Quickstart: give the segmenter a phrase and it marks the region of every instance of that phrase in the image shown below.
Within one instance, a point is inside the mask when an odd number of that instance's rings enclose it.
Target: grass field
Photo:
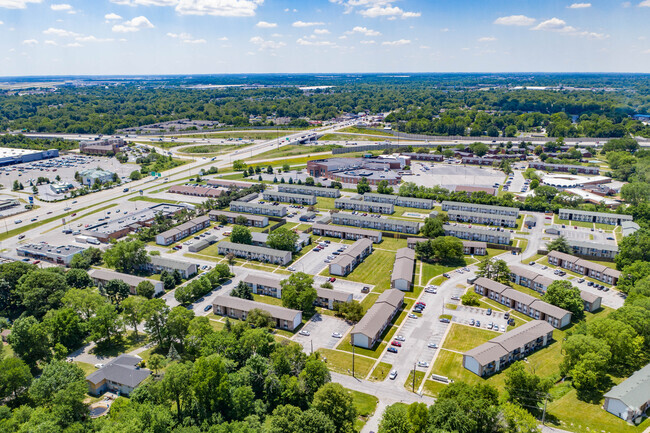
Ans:
[[[456,324],[452,324],[445,340],[442,346],[446,349],[464,352],[473,348],[499,335],[499,333],[479,328]]]
[[[441,382],[436,381],[432,380],[426,380],[423,387],[423,392],[426,396],[427,395],[434,397],[437,397],[438,393],[447,386],[447,385]]]
[[[433,278],[458,268],[458,266],[450,266],[439,264],[432,264],[422,262],[422,284],[427,284]]]
[[[353,400],[353,404],[356,408],[358,417],[354,424],[355,431],[361,431],[361,430],[367,421],[375,412],[378,402],[377,397],[357,391],[351,390],[347,390],[352,396]]]
[[[285,129],[279,129],[278,132],[273,131],[257,132],[255,130],[247,131],[231,132],[223,131],[210,133],[183,135],[183,137],[198,138],[211,138],[215,139],[240,138],[244,140],[269,140],[277,138],[279,134],[280,138],[288,132],[295,133],[303,131],[301,130]],[[269,127],[269,129],[273,129],[273,127]]]
[[[414,379],[414,373],[412,369],[409,374],[404,383],[404,388],[408,390],[416,393],[425,377],[425,372],[420,370],[415,370],[415,382]]]
[[[385,380],[392,368],[391,364],[380,362],[375,368],[371,374],[368,379],[371,381],[379,382]]]
[[[327,197],[317,197],[317,201],[316,208],[322,210],[330,210],[335,209],[335,205],[334,204],[335,198]]]
[[[253,294],[253,300],[259,302],[264,303],[269,305],[282,306],[282,301],[281,299],[270,296],[261,295],[257,294]]]
[[[360,303],[364,310],[364,313],[373,305],[379,296],[379,293],[369,293]]]
[[[567,226],[574,226],[586,228],[593,228],[595,224],[587,222],[579,221],[566,220],[560,219],[558,215],[554,215],[554,223],[557,224],[563,224]]]
[[[374,246],[375,248],[379,249],[395,251],[401,248],[407,247],[407,240],[405,239],[390,238],[384,236],[381,243]]]
[[[329,349],[319,349],[318,352],[327,359],[327,364],[329,369],[336,372],[349,375],[352,375],[352,353]],[[374,359],[359,356],[355,356],[355,376],[361,378],[366,377],[375,363]]]
[[[354,126],[343,128],[337,131],[344,132],[354,134],[368,134],[381,136],[388,137],[396,137],[390,132],[371,129],[362,128]]]
[[[390,251],[376,250],[353,270],[346,278],[346,279],[363,283],[371,284],[376,287],[372,291],[381,293],[390,287],[390,273],[392,269],[392,265],[395,259],[395,253]]]

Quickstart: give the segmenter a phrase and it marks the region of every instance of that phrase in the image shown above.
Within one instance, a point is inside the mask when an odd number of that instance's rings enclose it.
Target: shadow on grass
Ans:
[[[95,347],[90,350],[90,353],[99,357],[114,357],[140,346],[146,340],[146,336],[143,334],[138,334],[137,340],[135,334],[131,334],[126,337],[121,336],[111,339],[110,342],[104,340],[98,343]]]

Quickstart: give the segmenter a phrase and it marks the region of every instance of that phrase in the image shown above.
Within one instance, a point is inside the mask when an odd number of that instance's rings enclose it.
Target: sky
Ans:
[[[0,76],[272,73],[460,72],[650,72],[650,0],[353,0],[0,0]]]

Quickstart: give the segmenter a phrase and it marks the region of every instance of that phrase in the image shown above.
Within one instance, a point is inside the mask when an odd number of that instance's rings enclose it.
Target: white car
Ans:
[[[389,379],[393,380],[397,377],[397,373],[398,374],[396,370],[392,370],[394,371],[391,371],[389,375]]]
[[[95,368],[100,369],[104,367],[104,364],[100,363],[94,365]]]
[[[333,334],[332,332],[332,337],[337,338],[342,338],[342,334],[338,333],[339,332],[334,332]]]
[[[305,330],[301,330],[300,332],[299,330],[299,334],[305,336],[310,336],[310,332]]]
[[[433,288],[429,288],[425,289],[426,294],[427,293],[436,294],[437,292],[437,290]]]
[[[289,271],[294,271],[296,270],[295,267],[291,266],[287,268]]]
[[[429,348],[436,349],[438,348],[438,345],[435,343],[429,343],[428,346]]]
[[[412,313],[408,315],[409,318],[416,319],[419,317]]]
[[[404,342],[405,341],[405,337],[401,335],[399,335],[394,338],[394,339],[398,341]]]
[[[429,363],[425,361],[418,361],[418,367],[428,368],[429,367]]]

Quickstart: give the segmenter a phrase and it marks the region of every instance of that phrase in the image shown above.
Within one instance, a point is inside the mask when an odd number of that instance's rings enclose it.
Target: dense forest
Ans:
[[[150,80],[91,81],[83,86],[63,86],[52,91],[17,94],[7,91],[0,95],[0,129],[54,132],[112,134],[120,129],[185,118],[217,121],[237,127],[249,126],[249,116],[305,118],[327,121],[344,113],[391,113],[386,120],[394,123],[394,129],[406,132],[447,135],[513,135],[545,129],[549,136],[599,136],[620,137],[630,134],[650,136],[650,128],[630,116],[650,112],[650,89],[643,75],[492,75],[432,74],[403,77],[377,76],[300,76],[204,77],[197,79],[162,77]],[[213,83],[226,84],[246,83],[240,87],[205,87]],[[536,90],[532,86],[558,86],[553,90]],[[324,88],[300,90],[298,84]]]

